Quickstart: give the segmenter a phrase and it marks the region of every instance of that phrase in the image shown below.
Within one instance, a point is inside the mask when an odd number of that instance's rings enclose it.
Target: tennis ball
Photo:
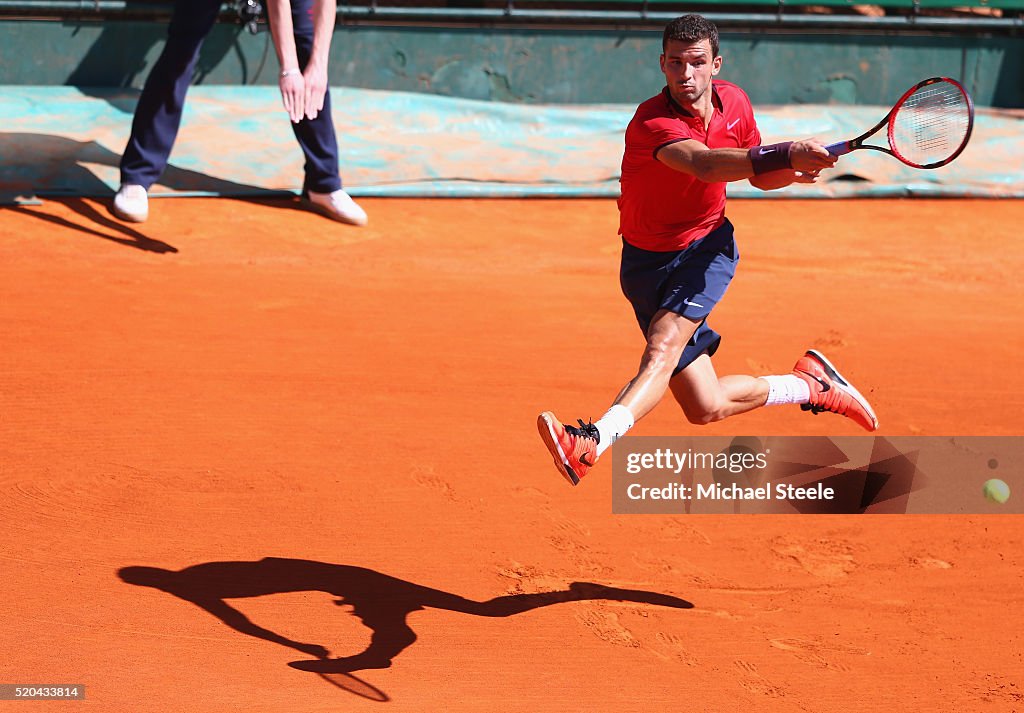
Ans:
[[[983,484],[983,493],[986,499],[996,503],[1003,504],[1009,499],[1010,493],[1009,487],[1003,480],[997,479],[990,479]]]

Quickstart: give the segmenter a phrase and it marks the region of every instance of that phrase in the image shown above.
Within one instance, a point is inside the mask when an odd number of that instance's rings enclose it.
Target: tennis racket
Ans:
[[[871,129],[855,139],[834,143],[825,147],[832,155],[839,156],[860,149],[870,149],[884,152],[915,168],[932,169],[947,165],[960,155],[968,143],[973,129],[974,109],[971,98],[959,82],[945,77],[934,77],[920,82],[904,93],[884,119]],[[888,147],[867,144],[863,142],[887,125]]]

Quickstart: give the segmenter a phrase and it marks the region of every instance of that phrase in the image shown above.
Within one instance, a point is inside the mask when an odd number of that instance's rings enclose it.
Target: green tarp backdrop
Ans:
[[[569,105],[532,105],[464,99],[416,93],[332,88],[344,180],[353,194],[363,196],[617,196],[624,130],[635,108],[635,104]],[[7,86],[0,88],[0,196],[111,195],[119,183],[118,162],[129,132],[137,91]],[[152,194],[250,195],[271,190],[299,190],[302,180],[302,159],[275,87],[197,87],[192,88],[170,167]],[[911,170],[885,154],[862,151],[844,157],[822,183],[764,194],[743,182],[729,185],[733,196],[1024,196],[1024,117],[982,110],[977,117],[974,137],[967,149],[952,165],[932,171]],[[757,108],[757,118],[765,141],[814,136],[831,141],[854,137],[882,117],[889,107],[802,106]],[[646,91],[655,94],[661,85],[654,81]]]

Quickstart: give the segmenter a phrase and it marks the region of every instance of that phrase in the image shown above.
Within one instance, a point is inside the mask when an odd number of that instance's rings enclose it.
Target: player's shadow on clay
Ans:
[[[475,601],[359,567],[295,559],[267,558],[257,561],[233,561],[202,563],[178,571],[136,566],[121,568],[117,574],[127,583],[159,589],[201,607],[236,631],[285,646],[317,658],[291,662],[291,667],[320,674],[339,687],[375,700],[387,700],[387,695],[350,675],[357,670],[389,668],[397,655],[417,640],[406,620],[409,613],[430,607],[483,617],[506,617],[554,604],[588,600],[626,601],[683,609],[693,608],[690,602],[674,596],[648,591],[617,588],[594,583],[575,582],[563,591],[499,596],[486,601]],[[336,605],[346,605],[372,632],[371,642],[363,653],[333,659],[321,644],[297,642],[252,622],[241,612],[227,604],[225,600],[301,591],[323,591],[337,597]],[[329,675],[342,674],[343,680]]]

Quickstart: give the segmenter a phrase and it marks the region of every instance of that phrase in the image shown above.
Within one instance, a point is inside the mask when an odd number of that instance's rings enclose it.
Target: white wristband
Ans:
[[[301,74],[301,70],[297,69],[287,69],[281,71],[280,76],[283,78],[288,76]]]

